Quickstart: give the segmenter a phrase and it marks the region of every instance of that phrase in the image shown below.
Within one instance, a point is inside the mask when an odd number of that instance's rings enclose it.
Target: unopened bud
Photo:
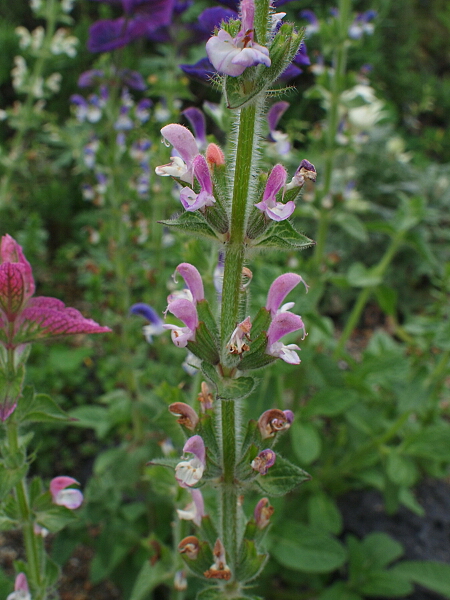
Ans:
[[[210,166],[219,166],[225,164],[225,160],[224,153],[218,145],[212,143],[207,146],[206,152],[206,160]]]
[[[178,546],[178,550],[180,554],[186,554],[187,558],[191,560],[195,560],[197,558],[199,550],[199,541],[197,537],[193,536],[188,536],[181,541]]]
[[[196,427],[200,419],[194,409],[185,403],[181,402],[175,402],[168,407],[170,412],[174,415],[178,417],[177,422],[185,427],[190,430],[195,430]]]
[[[231,572],[226,562],[225,548],[223,544],[220,539],[217,539],[215,543],[213,551],[214,559],[214,563],[204,574],[205,578],[228,580],[231,578]]]

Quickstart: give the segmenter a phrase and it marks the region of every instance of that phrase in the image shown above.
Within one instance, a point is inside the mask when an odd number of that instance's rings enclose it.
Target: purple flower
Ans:
[[[278,409],[270,409],[262,414],[258,420],[258,425],[262,438],[265,439],[274,437],[277,432],[289,429],[295,415],[290,410],[282,411]]]
[[[286,191],[297,187],[302,188],[307,178],[313,182],[315,182],[317,177],[317,173],[314,165],[307,160],[303,159],[300,164],[295,174],[290,183],[286,185]]]
[[[274,507],[270,505],[268,498],[262,498],[257,504],[254,511],[254,517],[257,527],[262,530],[269,525],[270,519],[274,511]]]
[[[216,71],[214,67],[208,58],[204,57],[192,65],[186,64],[181,64],[179,65],[183,72],[189,76],[201,81],[208,81],[215,75]]]
[[[308,9],[305,9],[300,12],[300,17],[308,21],[308,25],[306,27],[306,35],[308,36],[318,32],[320,28],[319,20],[318,19],[314,12]]]
[[[144,303],[135,303],[130,309],[130,313],[141,316],[149,321],[149,325],[143,326],[143,331],[145,338],[148,343],[153,343],[153,335],[161,335],[165,330],[163,325],[163,321],[156,311],[149,305]]]
[[[285,155],[290,152],[291,145],[288,138],[288,135],[276,129],[278,123],[281,117],[290,105],[290,103],[285,101],[280,101],[273,104],[267,114],[267,120],[270,132],[269,135],[269,140],[275,143],[278,154]]]
[[[206,122],[205,117],[202,111],[195,107],[190,107],[181,112],[188,120],[194,132],[195,137],[198,147],[201,148],[205,147],[207,145],[206,134]]]
[[[205,35],[205,39],[209,38],[216,28],[220,28],[222,21],[228,22],[231,19],[238,19],[238,14],[235,10],[218,7],[212,7],[204,10],[199,16],[197,30]]]
[[[275,221],[281,221],[290,217],[295,208],[295,204],[292,200],[285,204],[276,201],[276,196],[281,189],[285,186],[287,175],[285,168],[282,165],[278,164],[272,170],[268,178],[264,192],[262,201],[256,204],[255,207],[265,213],[267,217]]]
[[[138,120],[143,124],[143,123],[147,122],[150,116],[149,109],[152,105],[152,101],[147,98],[143,98],[145,99],[140,100],[136,106],[135,111],[135,115]]]
[[[195,485],[202,477],[206,464],[206,455],[205,446],[203,440],[199,435],[195,435],[187,440],[183,448],[183,453],[189,453],[194,456],[189,460],[185,460],[178,463],[175,469],[175,478],[181,487],[190,487]]]
[[[216,201],[213,195],[213,186],[210,172],[205,157],[199,154],[194,159],[192,165],[194,175],[200,185],[200,191],[197,195],[191,188],[187,187],[182,188],[180,195],[181,202],[186,211],[192,212],[213,205]]]
[[[122,47],[141,37],[153,37],[159,29],[170,24],[174,8],[175,0],[123,0],[122,5],[126,16],[113,20],[100,20],[91,26],[89,32],[88,49],[92,52],[105,52]],[[107,3],[118,3],[111,0]]]
[[[183,278],[189,290],[194,304],[204,299],[204,289],[202,279],[200,274],[196,267],[188,263],[180,263],[177,267],[175,272],[180,274]]]
[[[350,39],[360,39],[365,33],[369,35],[373,33],[374,29],[374,25],[369,22],[377,16],[377,12],[374,10],[369,10],[363,13],[359,13],[355,18],[353,22],[350,26],[348,32]]]
[[[95,85],[104,78],[104,71],[97,69],[93,69],[83,72],[79,77],[78,82],[78,86],[83,88],[84,87],[91,87]]]
[[[251,462],[251,466],[253,470],[257,471],[260,475],[266,475],[269,468],[275,464],[276,458],[276,453],[269,449],[266,449],[258,454],[258,456]]]
[[[169,124],[161,129],[161,133],[167,142],[172,145],[178,154],[178,156],[171,156],[172,163],[156,167],[155,172],[161,176],[170,176],[175,177],[192,184],[193,166],[193,160],[199,154],[197,144],[193,135],[186,127],[178,124]]]
[[[271,65],[268,49],[254,42],[254,0],[242,0],[241,5],[241,29],[234,39],[225,29],[220,29],[217,35],[210,38],[206,45],[207,54],[209,59],[218,72],[235,77],[241,75],[247,67],[263,64],[268,67]]]
[[[81,506],[83,499],[83,494],[77,489],[70,488],[68,487],[75,484],[79,485],[77,481],[74,478],[66,476],[60,476],[52,479],[50,483],[50,491],[53,503],[73,510]]]

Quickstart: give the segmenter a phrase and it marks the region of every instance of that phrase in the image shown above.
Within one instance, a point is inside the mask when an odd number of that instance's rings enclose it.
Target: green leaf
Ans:
[[[213,229],[209,226],[198,212],[192,212],[184,211],[177,219],[159,221],[159,223],[186,233],[191,233],[198,236],[199,235],[217,240],[217,236]]]
[[[431,561],[404,561],[394,567],[393,569],[398,577],[403,577],[442,595],[446,598],[450,598],[450,564]]]
[[[75,512],[63,506],[53,506],[52,508],[48,509],[44,512],[36,512],[36,519],[38,524],[47,529],[52,533],[56,533],[62,529],[68,524],[74,521],[78,518]]]
[[[378,302],[381,308],[387,315],[394,316],[396,312],[397,303],[398,295],[397,291],[393,288],[383,285],[379,285],[375,290],[375,294]]]
[[[95,430],[97,436],[101,439],[105,436],[113,425],[109,419],[108,409],[103,407],[90,405],[86,406],[80,406],[70,411],[70,416],[77,420],[73,424],[78,427],[91,428]]]
[[[364,600],[361,596],[349,590],[347,584],[339,580],[330,587],[318,597],[318,600]]]
[[[256,385],[255,380],[251,377],[240,377],[236,379],[223,379],[218,393],[219,397],[223,399],[236,400],[245,398],[252,393]]]
[[[309,417],[318,415],[332,417],[342,414],[349,408],[355,404],[360,400],[359,396],[356,391],[342,387],[337,387],[327,386],[316,393],[308,402],[306,407],[302,412],[302,416]]]
[[[271,536],[270,551],[274,558],[284,567],[298,571],[316,573],[326,573],[339,568],[346,562],[347,554],[345,547],[336,539],[320,530],[287,519],[279,525]]]
[[[147,559],[143,565],[137,576],[131,593],[130,600],[146,600],[155,587],[173,578],[173,567],[168,560],[158,560],[155,564],[151,564]]]
[[[268,554],[258,554],[257,548],[255,542],[252,540],[244,539],[240,551],[236,576],[238,581],[245,583],[255,578],[259,574],[268,558]]]
[[[349,284],[354,287],[373,287],[379,285],[382,281],[382,277],[374,273],[372,269],[367,269],[362,263],[356,262],[349,269],[347,273],[347,279]]]
[[[267,474],[258,476],[256,482],[262,490],[262,491],[270,496],[282,496],[284,495],[302,483],[309,480],[311,476],[299,467],[291,463],[279,455],[277,455],[275,463],[269,470]]]
[[[363,222],[357,217],[353,214],[345,212],[337,212],[334,217],[334,221],[347,233],[352,237],[357,240],[363,242],[367,242],[368,236],[366,228]]]
[[[450,447],[450,427],[446,424],[442,423],[438,425],[432,425],[405,440],[403,447],[403,452],[410,455],[425,458],[448,461],[448,450]]]
[[[275,222],[272,226],[266,233],[266,237],[261,240],[256,240],[255,247],[259,248],[264,247],[268,247],[289,250],[300,250],[311,247],[315,244],[311,239],[297,231],[289,220],[285,220],[280,222]]]
[[[24,478],[26,474],[28,469],[28,465],[25,465],[19,468],[13,469],[8,469],[0,464],[0,501],[3,500],[16,485],[18,483]]]
[[[343,525],[341,513],[333,499],[325,493],[320,492],[309,496],[307,508],[308,510],[309,524],[314,527],[321,529],[333,534],[338,535],[341,533]]]
[[[393,451],[388,455],[386,465],[386,471],[391,482],[400,486],[411,487],[417,480],[419,476],[418,470],[415,464],[411,458],[402,455],[395,451]]]
[[[310,464],[319,457],[322,447],[322,443],[316,428],[313,424],[306,422],[304,423],[299,420],[295,420],[292,424],[290,429],[291,445],[296,456],[303,464]]]
[[[33,399],[26,413],[22,414],[21,420],[26,420],[30,422],[65,422],[74,421],[73,417],[71,417],[57,405],[51,397],[45,394],[36,394]]]
[[[413,588],[409,582],[401,578],[396,574],[394,569],[378,571],[372,571],[367,575],[367,579],[359,588],[362,594],[372,596],[385,597],[389,599],[396,597],[404,597],[413,591]]]

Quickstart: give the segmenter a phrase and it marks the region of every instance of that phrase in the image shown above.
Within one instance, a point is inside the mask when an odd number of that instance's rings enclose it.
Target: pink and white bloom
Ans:
[[[60,476],[52,479],[50,483],[50,491],[53,503],[73,510],[79,508],[83,501],[83,494],[79,490],[68,487],[75,484],[79,485],[78,481],[71,477],[67,476]]]
[[[189,460],[184,460],[177,464],[175,468],[175,478],[181,487],[190,487],[196,485],[203,475],[204,470],[206,466],[206,452],[203,440],[199,435],[195,435],[187,440],[183,448],[183,453],[189,453],[194,456]]]
[[[279,341],[283,336],[299,330],[303,330],[303,340],[306,336],[304,324],[300,316],[294,314],[287,311],[276,314],[271,323],[267,332],[268,338],[266,353],[270,355],[281,359],[290,364],[300,364],[300,359],[296,351],[301,349],[295,344],[291,344],[285,345]]]
[[[274,280],[269,290],[265,307],[271,314],[273,318],[277,313],[286,311],[293,307],[294,303],[288,303],[282,306],[281,305],[286,296],[301,282],[305,287],[306,291],[308,291],[309,287],[300,275],[293,273],[285,273]]]
[[[290,217],[295,209],[295,204],[292,200],[285,204],[281,202],[276,202],[276,197],[279,191],[285,186],[287,175],[285,168],[282,165],[278,164],[272,170],[268,178],[264,192],[262,201],[256,204],[255,207],[265,213],[267,217],[275,221],[281,221]]]
[[[194,303],[187,299],[183,298],[178,298],[169,303],[167,310],[183,322],[185,326],[183,327],[171,324],[167,324],[163,325],[164,328],[171,330],[171,334],[172,340],[176,346],[182,348],[186,347],[188,342],[195,340],[195,331],[199,324],[197,310]]]
[[[157,175],[164,176],[171,176],[192,184],[193,178],[193,160],[199,153],[197,143],[192,133],[185,127],[179,124],[170,124],[165,126],[160,130],[163,137],[175,150],[177,154],[171,157],[171,163],[156,167],[155,171]]]
[[[177,509],[177,513],[179,518],[183,520],[192,520],[196,525],[200,526],[201,524],[202,517],[205,516],[204,507],[204,503],[202,494],[199,489],[191,489],[189,491],[192,497],[192,502],[187,505],[184,509]]]
[[[252,324],[248,316],[243,322],[239,323],[235,329],[232,334],[229,342],[227,346],[228,350],[231,354],[241,355],[245,351],[249,350],[249,347],[247,343],[250,339],[249,335],[251,330]]]
[[[13,592],[7,596],[6,600],[31,600],[31,596],[29,590],[27,579],[25,574],[21,572],[16,576],[14,588]]]
[[[201,190],[197,195],[190,187],[183,187],[180,193],[180,200],[186,211],[192,212],[212,205],[217,201],[213,195],[213,184],[207,162],[204,156],[199,154],[194,159],[192,164],[194,176],[200,184]]]
[[[254,517],[257,527],[262,530],[269,525],[271,516],[273,515],[274,509],[270,504],[268,498],[262,498],[257,504],[254,511]]]
[[[271,61],[269,54],[269,50],[265,47],[258,44],[254,41],[254,17],[255,7],[254,0],[242,0],[241,5],[241,29],[234,39],[225,29],[220,29],[217,35],[210,38],[206,45],[207,54],[210,61],[218,72],[227,75],[235,77],[241,75],[247,67],[255,66],[261,64],[270,67]]]
[[[307,160],[303,159],[300,164],[295,174],[290,183],[286,185],[286,190],[290,190],[296,188],[302,188],[307,178],[314,183],[317,177],[317,173],[314,165]]]

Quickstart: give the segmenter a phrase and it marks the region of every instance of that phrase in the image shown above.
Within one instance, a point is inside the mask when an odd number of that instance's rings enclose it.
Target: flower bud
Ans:
[[[175,402],[168,406],[170,412],[174,415],[178,417],[177,422],[187,428],[191,430],[195,430],[199,420],[198,416],[194,409],[185,403],[181,402]]]
[[[251,467],[262,475],[266,475],[270,467],[274,465],[276,458],[276,453],[269,449],[266,449],[258,454],[258,455],[251,463]]]

